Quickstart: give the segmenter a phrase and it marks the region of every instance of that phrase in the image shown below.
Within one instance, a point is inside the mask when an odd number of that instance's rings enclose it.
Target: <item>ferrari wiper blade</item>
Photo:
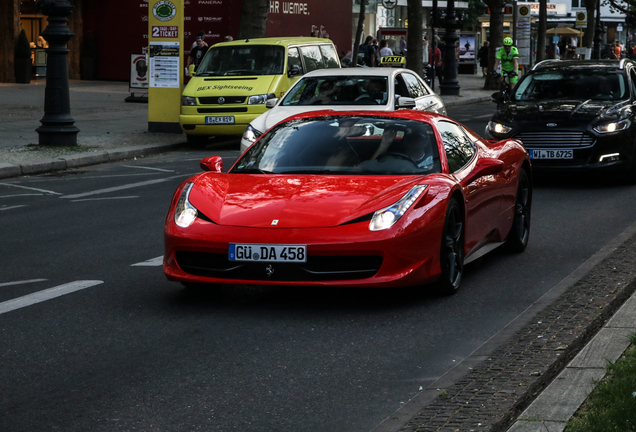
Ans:
[[[350,172],[344,171],[337,171],[325,169],[312,169],[314,170],[308,169],[301,169],[297,170],[294,170],[284,171],[279,174],[350,174]]]
[[[250,174],[272,174],[272,172],[270,171],[253,168],[244,168],[242,169],[238,168],[232,171],[233,173]]]

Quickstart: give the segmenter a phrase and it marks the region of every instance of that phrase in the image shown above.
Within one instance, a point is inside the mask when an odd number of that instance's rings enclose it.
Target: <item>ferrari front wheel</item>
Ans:
[[[455,198],[451,198],[448,205],[444,224],[440,254],[441,275],[437,284],[439,292],[445,295],[451,295],[456,293],[461,282],[464,266],[464,226],[462,212],[460,207]]]
[[[519,176],[517,191],[515,202],[513,223],[506,244],[508,250],[515,253],[520,253],[524,251],[528,243],[530,230],[531,206],[532,191],[529,177],[526,171],[522,169]]]

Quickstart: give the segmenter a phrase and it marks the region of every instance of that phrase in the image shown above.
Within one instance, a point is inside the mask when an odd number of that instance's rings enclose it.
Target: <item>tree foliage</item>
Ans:
[[[243,0],[239,29],[238,34],[238,39],[260,38],[265,36],[267,20],[267,16],[269,9],[269,0]]]

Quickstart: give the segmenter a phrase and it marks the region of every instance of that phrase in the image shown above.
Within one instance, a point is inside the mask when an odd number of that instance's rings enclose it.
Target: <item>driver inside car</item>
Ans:
[[[427,138],[423,136],[408,130],[401,134],[399,134],[397,129],[392,128],[388,128],[383,131],[382,138],[380,144],[375,152],[370,159],[363,162],[358,165],[363,171],[394,173],[404,173],[419,172],[433,165],[433,158],[431,148]]]

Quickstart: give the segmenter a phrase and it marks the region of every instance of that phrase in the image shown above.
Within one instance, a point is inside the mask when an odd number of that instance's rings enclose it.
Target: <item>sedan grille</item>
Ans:
[[[526,148],[544,148],[548,147],[567,148],[580,148],[593,146],[596,140],[585,132],[573,131],[533,131],[531,132],[522,132],[512,137],[521,141]]]
[[[185,272],[193,275],[226,279],[238,279],[258,281],[284,281],[301,282],[360,279],[371,277],[380,269],[383,260],[381,256],[372,256],[368,255],[356,256],[309,256],[306,263],[285,263],[249,262],[229,261],[226,254],[180,251],[175,254],[179,267]],[[267,273],[266,268],[271,265],[274,273]]]

